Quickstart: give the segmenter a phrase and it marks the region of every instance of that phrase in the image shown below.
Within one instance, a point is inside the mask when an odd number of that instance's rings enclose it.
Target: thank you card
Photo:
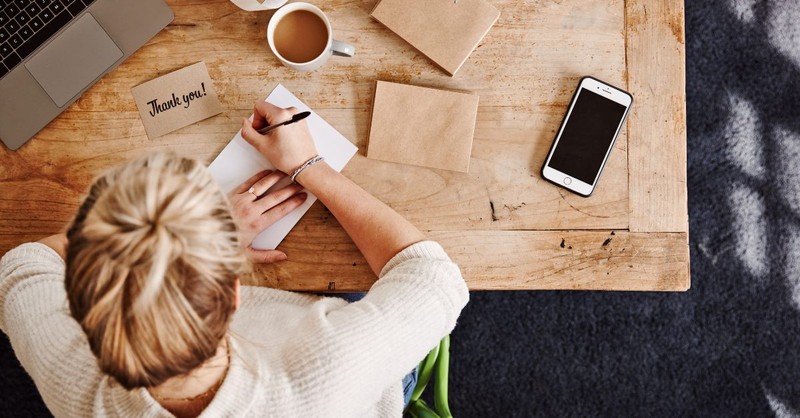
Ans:
[[[193,123],[221,113],[223,109],[220,104],[204,62],[199,62],[139,85],[133,88],[132,92],[141,116],[147,135],[151,139],[161,136]]]

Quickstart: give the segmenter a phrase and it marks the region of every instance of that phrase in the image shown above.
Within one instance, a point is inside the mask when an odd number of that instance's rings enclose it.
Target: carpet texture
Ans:
[[[744,417],[757,416],[800,417],[800,172],[800,3],[795,1],[715,0],[686,3],[686,43],[688,127],[688,171],[692,288],[688,293],[514,292],[475,292],[452,336],[451,403],[455,417],[544,417],[557,416]],[[0,416],[48,416],[35,389],[12,354],[5,337],[0,338]]]

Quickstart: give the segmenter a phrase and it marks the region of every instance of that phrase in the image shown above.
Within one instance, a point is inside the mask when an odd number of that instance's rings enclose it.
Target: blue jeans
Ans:
[[[404,409],[407,407],[411,399],[412,394],[416,386],[418,378],[418,369],[416,366],[412,371],[403,378],[402,382],[403,386],[404,398]]]
[[[403,377],[402,381],[404,397],[404,409],[409,403],[418,379],[418,371],[416,366],[412,371]],[[341,293],[339,294],[324,294],[324,296],[335,296],[346,300],[351,303],[362,299],[367,293]]]

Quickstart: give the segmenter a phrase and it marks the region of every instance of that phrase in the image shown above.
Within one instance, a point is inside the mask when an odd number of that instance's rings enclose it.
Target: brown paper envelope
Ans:
[[[464,172],[468,171],[479,97],[478,95],[378,81],[374,98],[372,116],[367,153],[368,158],[407,164]]]
[[[499,17],[499,11],[485,0],[382,0],[370,14],[376,19],[428,57],[452,76],[456,73]]]
[[[153,139],[193,123],[218,114],[223,111],[204,62],[199,62],[139,85],[133,88],[132,93],[140,113],[148,138]]]

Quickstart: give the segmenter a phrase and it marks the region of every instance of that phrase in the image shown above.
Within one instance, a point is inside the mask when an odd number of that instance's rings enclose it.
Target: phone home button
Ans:
[[[569,177],[565,177],[563,181],[564,184],[566,185],[570,185],[572,183],[572,179]]]

